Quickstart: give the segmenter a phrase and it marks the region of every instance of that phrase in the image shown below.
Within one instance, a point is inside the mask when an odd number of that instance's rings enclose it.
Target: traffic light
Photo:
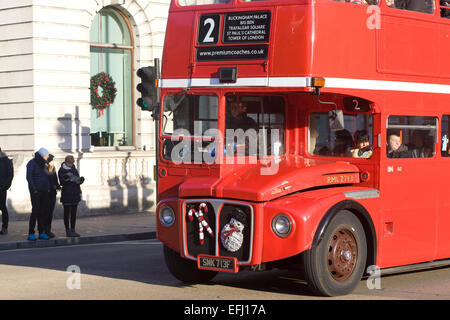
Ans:
[[[138,84],[136,88],[141,94],[141,98],[137,99],[137,105],[139,105],[143,111],[153,111],[156,106],[158,102],[158,78],[157,67],[148,66],[150,67],[144,67],[137,70],[137,76],[141,78],[141,83]]]

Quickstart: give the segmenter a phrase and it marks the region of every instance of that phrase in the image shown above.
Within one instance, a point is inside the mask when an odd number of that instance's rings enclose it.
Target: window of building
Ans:
[[[387,137],[387,158],[429,158],[434,156],[435,152],[435,144],[437,125],[437,117],[412,116],[391,116],[388,118]]]
[[[93,20],[90,32],[90,73],[91,77],[96,75],[102,71],[110,75],[115,83],[116,95],[114,102],[101,113],[91,105],[91,145],[96,146],[128,146],[133,145],[133,108],[132,73],[133,47],[132,34],[128,23],[124,15],[116,9],[106,7],[101,10]],[[99,95],[102,90],[99,86]]]

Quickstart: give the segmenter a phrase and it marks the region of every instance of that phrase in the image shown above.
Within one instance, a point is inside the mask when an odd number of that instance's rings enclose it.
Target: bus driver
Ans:
[[[254,119],[250,118],[247,114],[247,105],[244,103],[240,101],[235,101],[231,103],[231,128],[233,129],[242,129],[245,131],[251,128],[256,129],[257,125]],[[228,125],[227,128],[230,128]]]

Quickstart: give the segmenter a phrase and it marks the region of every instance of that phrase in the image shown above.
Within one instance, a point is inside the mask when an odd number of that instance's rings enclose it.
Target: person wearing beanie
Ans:
[[[37,151],[41,157],[45,160],[47,160],[49,156],[50,155],[48,150],[45,148],[41,148]]]
[[[28,240],[35,241],[36,239],[35,232],[36,220],[38,224],[39,239],[45,240],[49,240],[49,236],[45,232],[45,226],[48,225],[48,212],[49,200],[50,184],[49,179],[45,171],[46,161],[49,157],[49,153],[47,149],[41,147],[35,154],[33,159],[28,162],[26,168],[27,168],[26,177],[28,184],[32,207],[29,223],[29,229]]]
[[[79,202],[81,201],[81,190],[80,186],[84,181],[84,177],[80,177],[79,173],[74,164],[75,161],[73,156],[67,155],[58,172],[59,181],[62,187],[61,196],[60,200],[64,208],[64,223],[66,230],[66,237],[79,237],[80,235],[75,231],[77,207]]]
[[[7,207],[6,205],[7,191],[10,187],[12,183],[13,176],[14,176],[13,164],[4,151],[3,153],[0,147],[0,210],[2,213],[2,228],[0,234],[7,234],[9,218]]]

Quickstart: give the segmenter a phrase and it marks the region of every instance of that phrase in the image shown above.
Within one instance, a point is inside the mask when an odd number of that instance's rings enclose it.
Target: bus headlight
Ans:
[[[161,222],[164,226],[169,227],[173,225],[175,221],[175,214],[172,208],[168,206],[164,206],[160,209],[159,213],[159,217]]]
[[[288,236],[291,233],[292,229],[292,223],[289,217],[283,214],[278,214],[272,221],[272,228],[275,234],[278,236],[283,238]]]

